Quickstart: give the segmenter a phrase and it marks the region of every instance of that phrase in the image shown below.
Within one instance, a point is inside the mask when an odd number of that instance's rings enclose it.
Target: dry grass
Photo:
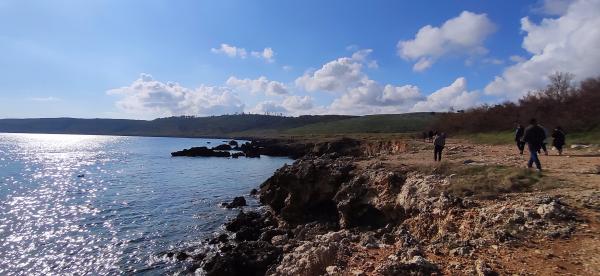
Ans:
[[[426,174],[436,174],[450,177],[449,185],[443,188],[445,191],[456,196],[473,196],[479,198],[494,198],[501,194],[529,192],[550,190],[559,187],[558,180],[535,171],[526,169],[506,166],[470,165],[454,164],[447,162],[443,162],[439,164],[415,167],[414,169]]]

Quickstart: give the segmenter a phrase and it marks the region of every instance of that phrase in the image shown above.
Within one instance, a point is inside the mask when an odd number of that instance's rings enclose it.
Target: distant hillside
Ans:
[[[286,130],[285,133],[296,134],[323,134],[346,133],[396,133],[417,132],[425,130],[431,123],[435,117],[435,113],[408,113],[406,114],[398,114],[370,115],[345,119],[336,121],[322,122],[306,125],[299,127]]]
[[[293,117],[248,114],[240,115],[228,115],[205,117],[189,117],[191,116],[162,118],[149,121],[141,120],[107,119],[46,118],[34,119],[0,119],[0,132],[27,133],[52,133],[85,134],[155,136],[191,137],[246,136],[273,134],[293,134],[297,135],[310,134],[319,134],[373,132],[408,132],[421,131],[433,120],[434,116],[428,113],[414,113],[410,114],[357,116],[330,115],[312,115]]]

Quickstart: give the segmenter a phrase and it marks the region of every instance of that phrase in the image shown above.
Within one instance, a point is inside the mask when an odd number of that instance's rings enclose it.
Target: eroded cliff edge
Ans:
[[[259,188],[259,200],[266,207],[258,211],[242,211],[225,226],[227,233],[212,241],[215,250],[192,267],[202,269],[209,275],[400,275],[470,274],[491,275],[518,272],[518,260],[512,260],[511,255],[535,244],[541,247],[557,244],[597,222],[588,221],[590,211],[597,212],[594,206],[581,212],[560,195],[544,191],[528,190],[521,187],[536,185],[523,180],[517,175],[509,189],[481,197],[476,190],[458,194],[453,184],[457,174],[443,165],[425,168],[390,160],[420,150],[404,142],[360,142],[350,139],[333,143],[313,146],[313,150],[290,165],[282,167]],[[586,200],[593,202],[599,195],[592,192]],[[467,166],[475,162],[462,162],[454,166]],[[540,258],[554,258],[551,254]]]

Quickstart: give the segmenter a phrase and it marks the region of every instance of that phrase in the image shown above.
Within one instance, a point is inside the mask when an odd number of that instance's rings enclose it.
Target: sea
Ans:
[[[223,231],[222,224],[240,211],[223,209],[220,204],[241,195],[245,196],[251,208],[259,207],[257,201],[248,195],[251,189],[256,188],[279,168],[293,161],[288,158],[261,156],[261,158],[171,157],[170,152],[194,146],[215,146],[228,141],[221,139],[143,137],[52,134],[14,134],[0,133],[0,275],[153,275],[180,274],[187,264],[170,257],[168,253],[207,246],[205,240]]]

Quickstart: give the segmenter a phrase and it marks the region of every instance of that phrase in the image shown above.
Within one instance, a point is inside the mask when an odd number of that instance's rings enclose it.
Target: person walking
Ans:
[[[538,125],[536,119],[530,119],[530,125],[525,129],[523,139],[524,142],[527,143],[530,154],[530,158],[527,164],[528,168],[532,168],[534,162],[539,172],[542,168],[541,163],[538,156],[538,152],[541,148],[543,142],[546,138],[545,132],[543,128]]]
[[[428,141],[431,142],[433,141],[434,133],[433,129],[432,131],[431,129],[428,133]]]
[[[446,134],[445,133],[441,133],[441,134],[436,135],[433,140],[434,148],[434,161],[440,161],[441,163],[441,159],[442,151],[445,145]]]
[[[560,156],[561,155],[562,155],[563,146],[565,145],[565,141],[566,139],[565,134],[560,126],[557,126],[553,131],[552,135],[553,139],[553,145],[558,151]]]
[[[524,128],[521,124],[517,124],[517,126],[515,136],[515,141],[519,150],[521,155],[523,155],[525,144],[522,140],[524,133]]]

